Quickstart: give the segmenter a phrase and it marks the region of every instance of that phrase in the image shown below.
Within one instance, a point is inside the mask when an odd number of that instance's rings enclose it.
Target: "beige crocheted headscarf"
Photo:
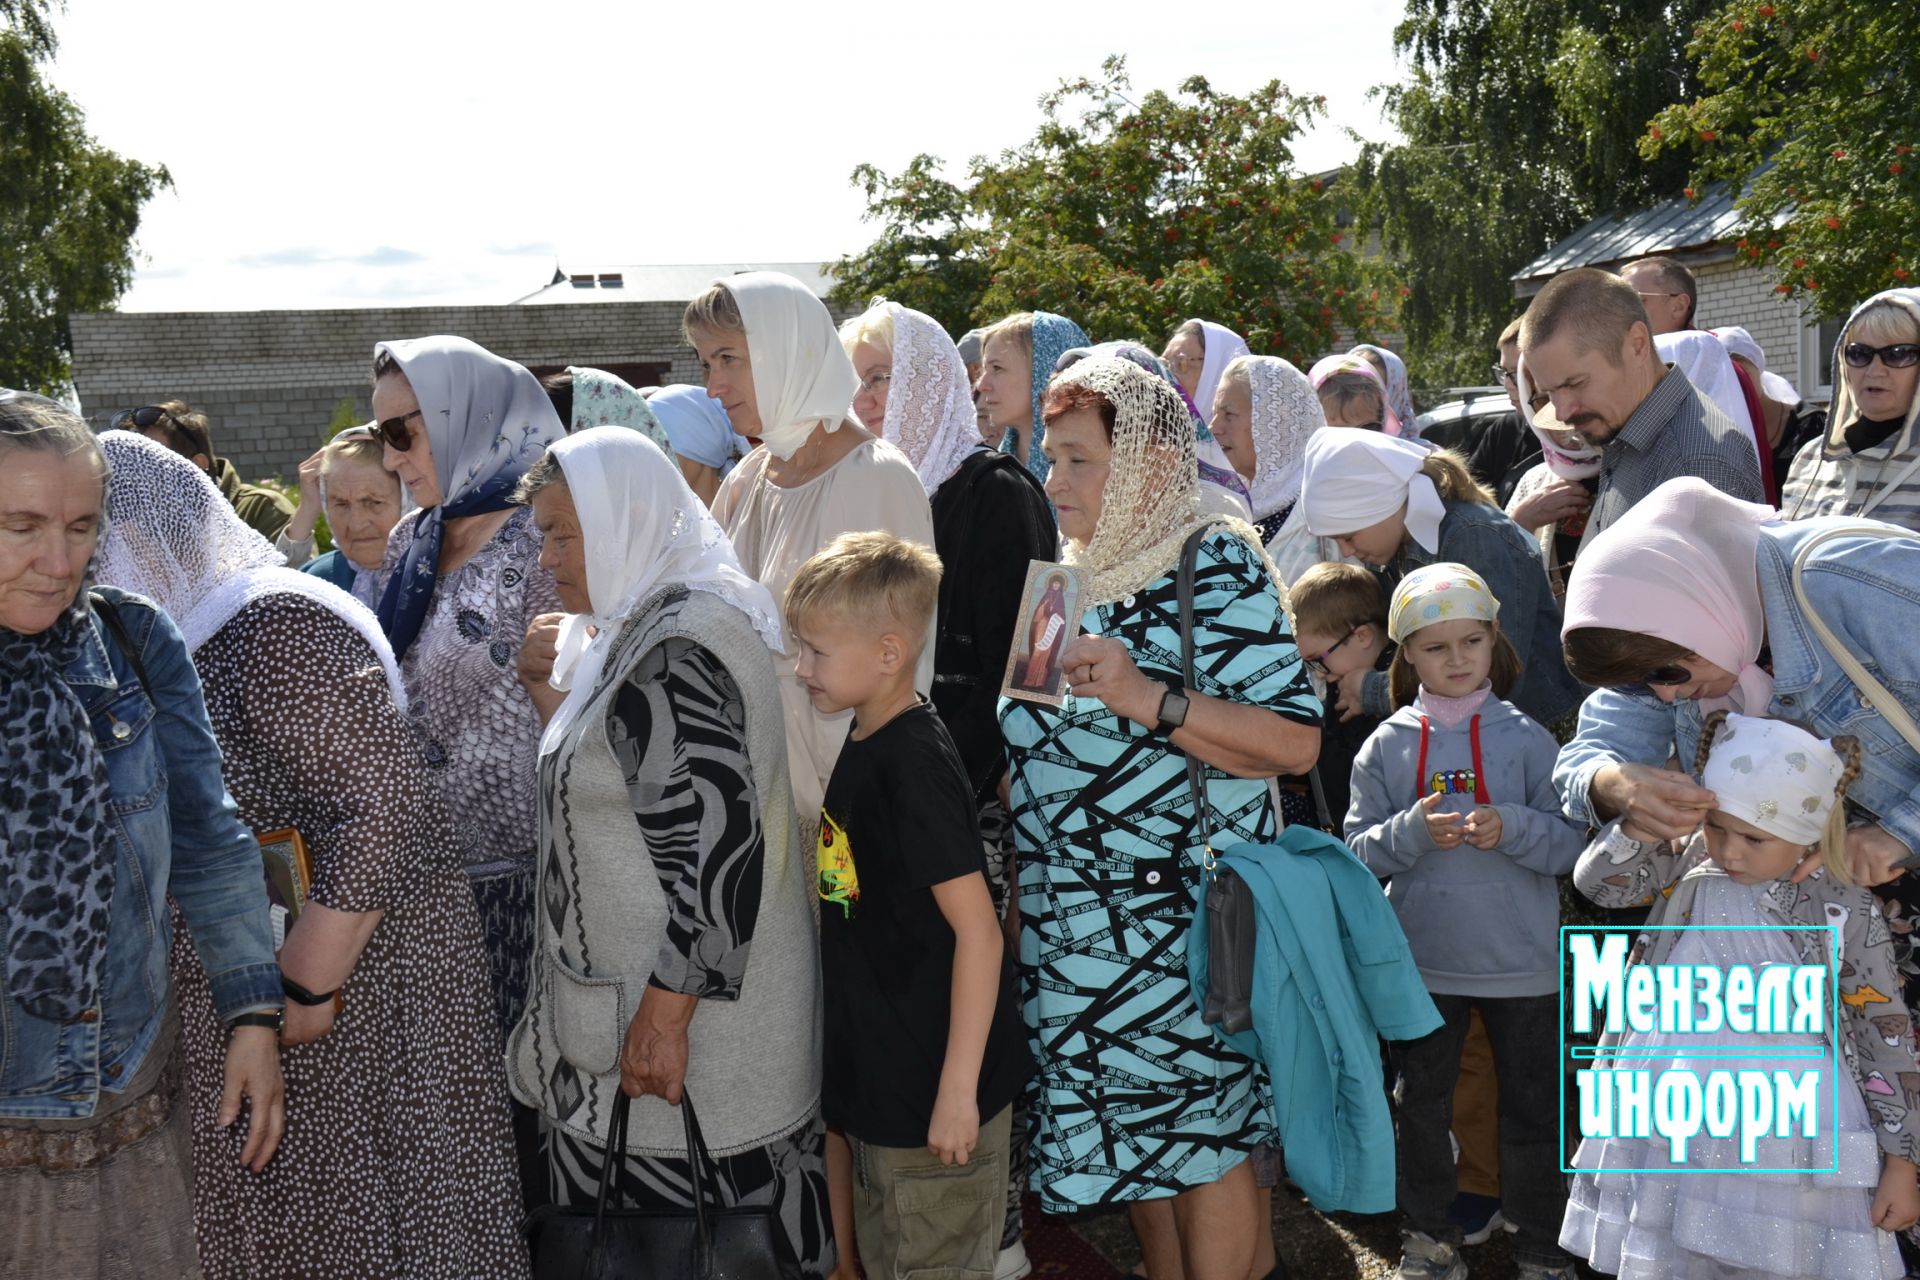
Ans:
[[[1115,409],[1111,461],[1093,537],[1086,543],[1068,542],[1063,561],[1081,570],[1086,606],[1116,602],[1143,589],[1176,569],[1182,546],[1202,517],[1192,415],[1174,386],[1133,363],[1108,355],[1083,359],[1053,380],[1051,387],[1082,386],[1103,396]],[[1208,516],[1207,523],[1230,530],[1258,551],[1284,601],[1284,589],[1256,531],[1243,520]]]

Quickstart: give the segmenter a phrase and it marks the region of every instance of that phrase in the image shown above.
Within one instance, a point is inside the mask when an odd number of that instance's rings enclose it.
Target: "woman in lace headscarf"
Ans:
[[[176,627],[152,602],[87,582],[104,522],[107,463],[87,425],[53,401],[0,389],[0,765],[0,1205],[0,1274],[31,1280],[200,1276],[193,1234],[191,1119],[182,1080],[184,1057],[165,964],[171,896],[217,981],[212,997],[230,1033],[203,1068],[225,1075],[227,1140],[219,1161],[270,1169],[285,1121],[275,1030],[283,1003],[258,850],[227,795],[198,680]],[[251,1103],[247,1121],[237,1123],[243,1092]]]
[[[1059,357],[1070,348],[1089,346],[1091,341],[1081,326],[1062,316],[1043,311],[1015,313],[987,328],[982,335],[982,370],[976,384],[980,406],[994,428],[1003,432],[998,448],[1020,460],[1038,480],[1046,480],[1048,465],[1042,445],[1045,427],[1041,410],[1042,400]]]
[[[1230,461],[1249,486],[1254,522],[1286,584],[1317,562],[1334,557],[1305,528],[1304,514],[1298,509],[1307,440],[1327,424],[1320,402],[1305,375],[1290,363],[1277,357],[1241,356],[1224,369],[1215,398],[1213,431]]]
[[[1046,401],[1046,448],[1052,462],[1048,490],[1083,585],[1081,631],[1062,654],[1071,693],[1061,708],[1008,699],[1001,704],[1020,869],[1021,960],[1039,1073],[1031,1098],[1037,1187],[1050,1211],[1188,1195],[1179,1221],[1204,1225],[1169,1243],[1179,1252],[1147,1259],[1150,1273],[1169,1274],[1184,1254],[1188,1275],[1245,1277],[1255,1262],[1256,1190],[1245,1156],[1273,1136],[1253,1065],[1205,1028],[1188,983],[1183,936],[1197,901],[1203,839],[1184,776],[1188,754],[1204,762],[1215,843],[1272,839],[1276,828],[1265,777],[1305,772],[1319,751],[1319,709],[1288,629],[1281,590],[1254,530],[1242,521],[1200,516],[1191,419],[1176,389],[1128,361],[1095,356],[1056,378]],[[1196,528],[1206,528],[1196,566],[1194,648],[1222,659],[1203,663],[1196,688],[1184,688],[1175,574],[1183,543]],[[1156,1105],[1139,1113],[1102,1106],[1103,1098],[1150,1090]],[[1096,903],[1115,927],[1091,933],[1075,924]]]
[[[232,1140],[218,1121],[222,1082],[215,1068],[224,1037],[197,954],[177,937],[172,959],[192,1099],[196,1218],[201,1263],[214,1280],[310,1270],[342,1276],[397,1274],[448,1279],[527,1273],[505,1091],[480,923],[414,737],[400,711],[406,696],[383,633],[367,608],[319,578],[282,567],[279,552],[244,524],[193,465],[139,435],[116,431],[100,437],[110,465],[113,520],[99,563],[100,579],[154,600],[178,623],[202,682],[226,781],[243,820],[255,833],[296,830],[312,856],[312,885],[278,956],[288,999],[283,1061],[289,1122],[299,1136],[264,1173],[247,1176],[226,1156]]]
[[[541,932],[535,993],[507,1051],[515,1095],[545,1116],[548,1185],[556,1205],[591,1207],[607,1162],[613,1107],[624,1086],[632,1098],[619,1191],[635,1207],[691,1210],[695,1195],[678,1104],[690,1097],[718,1167],[711,1191],[723,1208],[760,1207],[773,1212],[779,1260],[802,1275],[825,1276],[835,1260],[826,1204],[816,1012],[819,978],[805,855],[793,809],[774,656],[784,645],[774,597],[741,568],[725,535],[662,451],[631,430],[587,429],[552,447],[521,481],[567,616],[537,619],[520,656],[524,676],[563,693],[541,739]]]

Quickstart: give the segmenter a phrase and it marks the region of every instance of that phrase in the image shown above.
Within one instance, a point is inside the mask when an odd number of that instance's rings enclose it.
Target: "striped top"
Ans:
[[[1920,430],[1916,430],[1916,409],[1920,409],[1919,396],[1904,428],[1885,441],[1856,453],[1845,444],[1843,425],[1832,425],[1826,438],[1809,441],[1796,455],[1784,486],[1781,511],[1789,521],[1825,516],[1868,517],[1920,532]]]

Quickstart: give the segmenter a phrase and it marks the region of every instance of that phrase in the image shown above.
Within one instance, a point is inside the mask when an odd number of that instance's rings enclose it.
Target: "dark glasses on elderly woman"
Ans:
[[[1865,343],[1848,343],[1843,349],[1843,357],[1847,365],[1856,368],[1867,368],[1877,355],[1887,368],[1905,368],[1920,363],[1920,344],[1902,343],[1876,347]]]
[[[417,409],[403,415],[381,420],[377,423],[377,431],[380,438],[384,443],[398,452],[408,452],[413,444],[413,433],[407,425],[409,419],[422,416],[422,410]]]

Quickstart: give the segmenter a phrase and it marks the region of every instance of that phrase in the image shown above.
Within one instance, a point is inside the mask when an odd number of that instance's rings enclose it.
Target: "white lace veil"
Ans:
[[[1258,520],[1296,504],[1300,496],[1306,444],[1315,431],[1327,426],[1322,404],[1305,374],[1283,358],[1249,356],[1241,363],[1247,372],[1251,404],[1250,421],[1256,468],[1250,485],[1252,510]]]
[[[149,598],[176,622],[190,652],[197,650],[247,605],[268,595],[300,594],[343,618],[368,642],[383,667],[396,704],[404,711],[407,697],[389,643],[372,611],[349,594],[313,575],[285,568],[283,556],[261,535],[244,523],[206,475],[184,458],[132,431],[104,432],[98,439],[111,468],[108,497],[109,525],[99,555],[98,580]]]
[[[934,318],[892,302],[879,302],[892,316],[894,337],[891,358],[892,379],[881,431],[884,438],[902,450],[914,465],[928,496],[956,471],[965,458],[982,445],[964,363],[944,328]]]
[[[578,518],[586,554],[587,589],[593,613],[571,615],[562,628],[551,686],[569,693],[542,736],[541,753],[554,751],[591,696],[621,625],[649,596],[675,585],[712,593],[744,613],[773,653],[784,651],[778,607],[768,589],[741,570],[730,541],[667,455],[643,435],[621,426],[587,429],[551,446],[549,452],[559,463]]]

